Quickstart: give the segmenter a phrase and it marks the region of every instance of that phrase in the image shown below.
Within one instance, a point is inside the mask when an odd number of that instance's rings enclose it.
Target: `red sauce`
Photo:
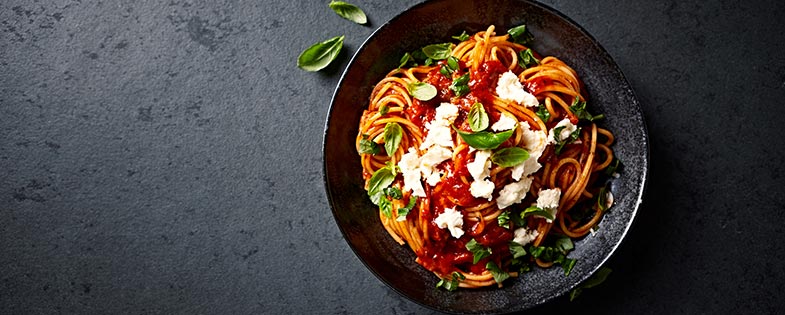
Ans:
[[[538,94],[546,87],[553,84],[552,80],[548,78],[544,77],[538,77],[527,81],[523,83],[525,90],[534,95]]]

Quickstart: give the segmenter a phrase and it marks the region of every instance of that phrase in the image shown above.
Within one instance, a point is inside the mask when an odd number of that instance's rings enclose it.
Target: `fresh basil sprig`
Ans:
[[[605,118],[604,114],[595,115],[591,115],[586,109],[586,102],[581,100],[580,101],[580,97],[576,96],[573,101],[573,102],[569,108],[571,112],[573,112],[579,120],[589,121],[593,121]]]
[[[470,146],[476,149],[482,150],[491,149],[495,149],[510,137],[516,129],[511,129],[503,132],[495,133],[486,131],[482,131],[473,133],[465,132],[453,127],[461,138]]]
[[[451,52],[454,45],[451,43],[442,43],[440,44],[434,44],[428,45],[422,48],[422,52],[429,58],[433,60],[440,60],[447,59],[450,55]]]
[[[496,164],[503,167],[512,167],[520,164],[525,162],[529,157],[529,153],[525,149],[518,147],[507,147],[494,152],[491,156],[491,161]]]
[[[328,66],[338,55],[342,48],[344,36],[337,36],[311,46],[301,53],[298,58],[298,67],[306,71],[318,71]]]
[[[437,288],[441,287],[449,291],[454,291],[459,287],[459,283],[461,280],[465,280],[465,276],[462,274],[458,272],[453,272],[451,275],[452,280],[444,279],[440,279],[440,280],[436,285]]]
[[[534,36],[530,33],[526,25],[522,25],[515,27],[508,30],[508,34],[510,34],[514,42],[519,44],[526,45],[530,43],[530,42],[534,40]]]
[[[473,263],[476,264],[482,259],[490,256],[492,252],[490,248],[487,248],[480,244],[474,239],[473,239],[468,242],[465,246],[473,255]]]
[[[421,101],[427,101],[433,99],[437,94],[437,89],[432,85],[428,83],[424,82],[415,82],[407,84],[407,90],[409,91],[410,95]]]
[[[493,276],[494,280],[499,284],[503,283],[502,282],[510,277],[510,275],[506,272],[500,269],[494,262],[490,261],[486,264],[486,267]]]
[[[334,1],[334,0],[329,3],[329,7],[336,13],[340,16],[355,23],[360,24],[364,24],[367,22],[367,18],[364,12],[358,7],[352,4],[342,1]]]
[[[467,73],[455,79],[449,88],[450,88],[458,98],[466,94],[470,91],[468,84],[470,77],[468,73]]]
[[[451,79],[451,74],[456,71],[460,69],[459,61],[456,57],[452,56],[449,56],[446,60],[446,64],[441,67],[440,69],[440,73],[446,77]]]
[[[521,68],[526,69],[530,67],[535,66],[540,64],[540,60],[538,60],[535,56],[534,58],[533,52],[531,49],[527,49],[519,52],[518,57],[518,63]]]
[[[487,129],[489,125],[489,118],[486,112],[484,106],[478,102],[473,104],[468,113],[467,119],[468,119],[470,127],[472,131],[477,132]]]
[[[392,169],[398,166],[392,166],[388,165],[377,170],[372,175],[369,181],[368,190],[368,195],[373,203],[380,206],[383,201],[380,201],[383,199],[388,201],[384,193],[384,189],[388,187],[394,180],[396,176]]]
[[[378,145],[374,142],[368,139],[368,135],[367,134],[363,134],[361,139],[359,143],[359,153],[362,154],[370,154],[374,155],[379,153],[380,149]]]
[[[470,38],[470,35],[467,34],[465,30],[461,33],[461,34],[456,36],[452,36],[452,38],[462,42],[463,41],[465,41]]]
[[[398,148],[402,139],[403,133],[402,127],[398,123],[392,122],[388,122],[385,126],[383,135],[385,142],[384,146],[388,156],[393,156]]]

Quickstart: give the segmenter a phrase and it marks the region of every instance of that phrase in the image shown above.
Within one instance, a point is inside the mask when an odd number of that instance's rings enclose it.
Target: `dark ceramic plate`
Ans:
[[[630,227],[641,202],[648,168],[648,141],[640,106],[624,76],[608,54],[586,31],[558,12],[542,4],[525,1],[495,0],[448,1],[438,0],[416,5],[382,26],[365,42],[352,59],[334,94],[326,126],[324,142],[324,165],[326,189],[336,222],[353,250],[373,273],[397,292],[418,303],[437,310],[455,313],[504,313],[524,310],[563,295],[593,274],[610,256],[618,246]],[[558,57],[574,68],[582,79],[589,94],[589,103],[594,112],[604,113],[607,117],[601,124],[616,134],[616,142],[613,149],[624,164],[623,173],[610,186],[617,202],[601,223],[597,232],[577,242],[576,249],[568,256],[579,261],[569,276],[564,276],[562,268],[537,269],[507,283],[505,287],[449,292],[433,288],[438,278],[417,264],[414,255],[408,247],[398,245],[387,233],[379,221],[376,207],[370,201],[363,187],[359,157],[354,146],[360,117],[375,83],[396,66],[402,54],[428,44],[451,41],[450,37],[466,30],[469,34],[486,29],[491,24],[496,25],[497,34],[503,34],[511,27],[526,23],[536,39],[532,46],[539,53]]]

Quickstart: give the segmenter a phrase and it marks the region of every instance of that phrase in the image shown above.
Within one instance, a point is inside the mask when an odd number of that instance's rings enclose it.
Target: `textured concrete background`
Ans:
[[[332,92],[350,56],[375,28],[419,1],[354,0],[370,17],[370,27],[356,25],[333,14],[323,1],[29,1],[7,0],[0,3],[0,313],[219,313],[432,313],[389,290],[362,265],[343,240],[328,207],[322,181],[321,148],[324,121]],[[785,313],[785,246],[782,241],[785,206],[782,124],[785,120],[785,4],[780,1],[730,1],[703,3],[676,1],[544,1],[582,25],[601,42],[624,71],[641,100],[650,133],[653,171],[637,224],[610,264],[614,272],[606,283],[570,303],[564,297],[538,310],[545,314],[588,310],[610,314]],[[312,43],[345,33],[345,51],[328,71],[308,73],[295,68],[296,56]]]

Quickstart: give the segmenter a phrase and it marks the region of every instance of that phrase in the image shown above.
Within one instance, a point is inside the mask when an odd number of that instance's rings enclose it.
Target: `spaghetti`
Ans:
[[[402,245],[407,244],[417,256],[418,263],[442,279],[438,285],[453,291],[457,286],[471,288],[500,285],[504,280],[537,266],[561,265],[567,275],[576,262],[566,256],[573,247],[572,239],[583,237],[592,231],[612,202],[612,196],[606,189],[607,172],[615,161],[610,147],[614,139],[612,133],[597,126],[593,121],[603,117],[589,115],[585,107],[586,93],[576,72],[561,60],[550,56],[542,58],[526,46],[525,26],[511,29],[504,35],[496,35],[494,25],[456,44],[429,45],[418,52],[426,65],[403,66],[392,71],[376,85],[361,119],[356,143],[369,196],[380,207],[379,219],[391,237]],[[440,54],[439,48],[446,49],[447,54]]]

